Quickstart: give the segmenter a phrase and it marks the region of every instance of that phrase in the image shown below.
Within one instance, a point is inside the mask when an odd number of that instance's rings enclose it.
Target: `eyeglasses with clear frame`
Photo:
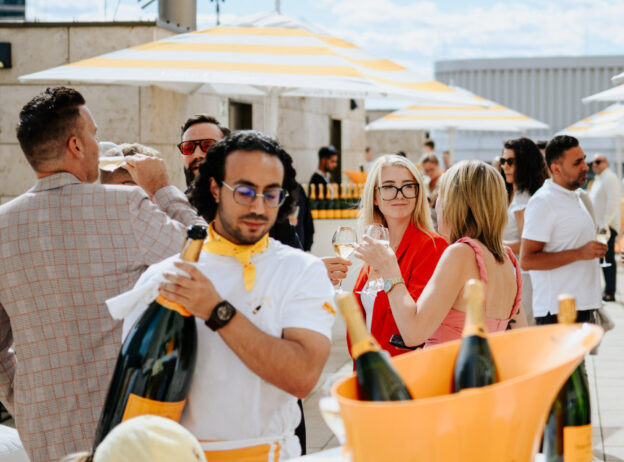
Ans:
[[[392,185],[384,185],[376,188],[379,190],[382,200],[387,201],[393,200],[397,197],[399,192],[407,199],[412,199],[417,197],[419,192],[419,183],[407,183],[400,187]]]
[[[263,193],[257,193],[252,187],[245,185],[238,185],[233,187],[222,181],[222,184],[232,191],[235,202],[241,205],[249,205],[253,203],[257,197],[262,197],[267,207],[274,208],[280,207],[288,196],[288,192],[281,188],[276,188],[267,190]]]

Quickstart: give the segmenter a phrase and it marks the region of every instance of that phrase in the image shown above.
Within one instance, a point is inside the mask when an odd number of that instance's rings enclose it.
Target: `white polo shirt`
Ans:
[[[294,457],[300,454],[299,442],[294,433],[301,417],[296,397],[263,380],[248,368],[226,344],[218,333],[205,326],[203,320],[198,319],[198,356],[186,407],[180,422],[201,441],[228,440],[280,440],[283,456]],[[233,257],[221,256],[201,251],[198,268],[211,280],[219,294],[237,309],[237,316],[243,315],[264,332],[275,337],[281,337],[284,328],[306,328],[320,333],[331,339],[331,330],[335,317],[333,302],[333,290],[324,265],[318,258],[270,239],[270,244],[264,252],[253,255],[250,261],[257,267],[254,287],[249,292],[244,289],[242,265]],[[142,285],[171,266],[175,256],[150,267],[137,282],[137,286]],[[139,305],[124,322],[124,337],[146,307]]]
[[[608,226],[615,230],[619,233],[620,229],[621,202],[620,185],[618,178],[608,167],[596,176],[589,194],[593,205],[597,223],[600,227]]]
[[[525,210],[522,238],[546,243],[543,250],[552,253],[570,249],[578,248],[595,239],[596,230],[592,218],[580,199],[578,192],[566,189],[547,179],[544,184],[531,198]],[[575,298],[577,310],[595,309],[601,306],[601,285],[599,259],[581,260],[550,270],[533,270],[529,271],[533,288],[533,312],[535,317],[558,313],[557,295],[564,293],[572,294]]]

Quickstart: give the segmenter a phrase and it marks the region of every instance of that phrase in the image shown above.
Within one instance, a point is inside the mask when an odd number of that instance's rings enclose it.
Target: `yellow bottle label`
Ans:
[[[181,304],[171,301],[167,299],[160,295],[156,298],[156,302],[157,302],[166,308],[170,309],[177,312],[184,317],[188,317],[192,316]]]
[[[261,444],[252,446],[222,450],[208,450],[204,451],[207,460],[211,462],[238,462],[242,461],[247,462],[266,462],[271,454],[272,444]],[[279,442],[275,442],[275,446],[274,456],[271,460],[271,462],[279,462],[281,446]]]
[[[175,402],[165,402],[157,401],[142,397],[131,393],[128,399],[122,419],[124,421],[137,416],[144,415],[156,415],[170,419],[179,422],[183,412],[186,400]]]
[[[311,213],[313,219],[318,219],[319,217],[319,210],[315,209],[313,209],[312,208]]]
[[[353,359],[357,358],[363,354],[372,351],[380,351],[381,349],[380,345],[376,342],[372,336],[369,338],[367,338],[362,341],[356,343],[351,346],[351,354]]]
[[[566,426],[563,430],[564,462],[590,462],[593,460],[592,437],[592,428],[591,424],[580,426]]]

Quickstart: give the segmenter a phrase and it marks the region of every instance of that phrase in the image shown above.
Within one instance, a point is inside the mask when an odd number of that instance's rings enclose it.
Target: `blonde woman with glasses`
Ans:
[[[463,297],[463,288],[468,279],[477,278],[483,282],[486,288],[485,322],[489,332],[504,330],[512,318],[516,320],[514,327],[526,327],[526,321],[520,309],[521,285],[520,269],[511,249],[502,245],[502,234],[507,221],[507,204],[505,187],[502,177],[495,169],[481,161],[462,161],[452,167],[442,177],[436,208],[440,233],[451,245],[445,250],[432,276],[419,299],[415,300],[400,286],[390,294],[389,301],[400,332],[406,343],[415,344],[424,343],[428,346],[460,338],[464,323],[466,306]],[[379,269],[383,277],[389,279],[396,277],[397,273],[390,260],[377,246],[369,245],[364,256]]]
[[[412,350],[417,344],[403,341],[394,316],[399,298],[406,297],[410,300],[418,300],[447,244],[442,238],[433,231],[430,210],[423,186],[422,176],[411,161],[398,155],[386,155],[377,159],[369,172],[362,196],[360,219],[362,227],[374,224],[382,225],[389,230],[389,243],[375,240],[365,235],[354,254],[366,263],[355,284],[354,291],[365,315],[368,327],[382,347],[394,356]],[[367,284],[369,277],[373,279],[379,277],[383,278],[383,285]]]

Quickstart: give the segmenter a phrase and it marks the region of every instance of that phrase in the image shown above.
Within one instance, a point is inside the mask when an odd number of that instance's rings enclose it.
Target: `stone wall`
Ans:
[[[18,81],[20,75],[31,73],[116,50],[160,39],[174,33],[150,23],[52,24],[36,23],[0,24],[0,41],[12,42],[13,68],[0,70],[0,202],[5,202],[29,189],[35,183],[35,176],[25,160],[15,137],[15,129],[20,109],[28,100],[48,86],[70,82],[51,82],[47,84],[25,84]],[[180,137],[179,128],[189,115],[204,112],[214,115],[227,126],[227,95],[197,94],[189,95],[159,88],[109,85],[84,85],[71,85],[83,93],[98,126],[99,139],[117,142],[138,142],[151,146],[160,151],[167,163],[172,182],[180,187],[184,188],[184,178],[176,146]],[[342,141],[343,169],[354,170],[363,162],[366,137],[364,130],[365,114],[363,101],[358,101],[358,108],[351,110],[348,99],[285,97],[279,101],[280,109],[277,136],[293,158],[300,182],[306,183],[317,166],[317,152],[320,147],[329,143],[330,119],[342,120]],[[236,96],[233,100],[253,104],[253,129],[265,130],[264,100],[262,96]]]

